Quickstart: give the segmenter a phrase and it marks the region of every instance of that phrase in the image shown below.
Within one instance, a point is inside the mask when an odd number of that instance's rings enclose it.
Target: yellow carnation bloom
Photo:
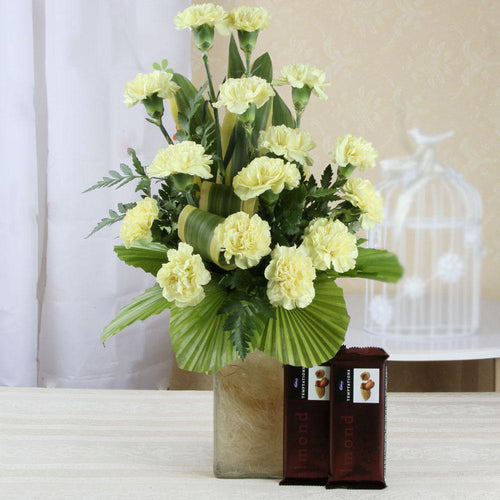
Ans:
[[[174,19],[177,29],[193,28],[197,28],[203,25],[207,25],[215,29],[221,34],[228,34],[230,31],[228,21],[228,14],[221,6],[215,5],[212,3],[205,3],[203,4],[193,5],[178,13]]]
[[[226,80],[220,87],[219,100],[213,105],[218,108],[224,105],[230,112],[241,115],[248,109],[250,105],[255,104],[258,109],[265,104],[275,94],[271,86],[266,80],[256,76],[241,78],[231,78]]]
[[[172,174],[187,174],[207,179],[212,177],[210,170],[210,166],[213,162],[212,157],[206,154],[204,148],[200,145],[192,141],[184,141],[160,150],[156,155],[152,163],[147,169],[147,175],[150,177],[166,177]]]
[[[363,170],[375,167],[376,159],[378,155],[377,151],[373,148],[372,144],[363,138],[348,134],[338,138],[335,147],[330,153],[333,157],[333,161],[342,167],[350,164]]]
[[[190,306],[194,306],[201,302],[205,296],[203,286],[210,282],[211,277],[210,273],[205,267],[200,255],[193,254],[193,247],[185,243],[180,242],[177,250],[173,249],[168,250],[167,254],[168,262],[164,264],[157,274],[156,280],[163,290],[162,294],[169,301],[175,301],[175,305],[180,308]]]
[[[287,85],[298,88],[309,87],[316,95],[322,99],[327,99],[327,94],[323,91],[323,87],[330,86],[330,82],[326,82],[326,76],[324,72],[308,65],[300,64],[292,64],[284,67],[281,72],[281,76],[273,81],[273,84],[278,86]]]
[[[172,74],[164,71],[153,71],[152,73],[144,74],[140,73],[130,82],[125,85],[124,102],[129,108],[156,93],[161,98],[172,98],[179,89],[179,87],[172,79]]]
[[[214,232],[214,237],[224,252],[224,256],[228,264],[234,256],[236,266],[242,269],[246,269],[257,265],[263,257],[271,252],[271,237],[269,224],[263,220],[256,214],[251,217],[246,212],[237,212],[227,217],[224,222],[218,225]]]
[[[280,306],[288,310],[298,307],[303,308],[309,305],[313,300],[315,295],[314,282],[316,275],[312,260],[308,257],[302,249],[294,247],[286,247],[277,245],[271,254],[271,262],[265,269],[264,274],[268,281],[267,294],[271,304],[275,306]]]
[[[268,27],[271,19],[270,15],[264,8],[258,7],[248,7],[244,6],[232,10],[229,14],[229,23],[231,28],[238,30],[247,31],[247,32],[260,31]]]
[[[336,220],[335,221],[324,218],[317,218],[312,221],[306,229],[304,233],[303,243],[301,245],[312,260],[316,269],[321,270],[326,270],[332,268],[339,273],[343,273],[355,267],[358,250],[356,243],[356,236],[348,231],[348,227],[340,221]]]
[[[239,171],[233,180],[233,187],[235,192],[240,199],[244,201],[258,196],[269,190],[278,195],[285,187],[289,190],[298,187],[300,180],[300,173],[296,166],[290,163],[286,163],[280,158],[259,157],[254,159],[248,166]]]
[[[123,220],[120,230],[120,236],[126,248],[130,248],[136,240],[144,239],[150,241],[152,240],[151,229],[153,222],[158,217],[159,209],[156,201],[152,198],[147,197],[137,203],[136,206],[127,211]]]
[[[381,195],[375,188],[373,184],[369,180],[358,178],[350,178],[343,187],[344,194],[342,198],[348,201],[361,210],[362,214],[360,220],[362,229],[368,229],[383,221],[383,199]]]
[[[290,161],[294,161],[303,165],[311,165],[312,161],[308,153],[315,145],[309,133],[299,129],[293,129],[283,125],[269,127],[260,133],[258,141],[258,146],[261,152],[265,153],[270,152],[277,156],[281,156]]]

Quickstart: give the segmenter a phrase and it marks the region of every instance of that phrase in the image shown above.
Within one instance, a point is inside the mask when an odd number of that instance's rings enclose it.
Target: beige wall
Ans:
[[[263,6],[272,14],[271,27],[261,33],[256,54],[269,50],[277,74],[282,66],[289,63],[308,63],[324,70],[332,84],[328,90],[329,100],[325,102],[313,97],[301,124],[312,134],[318,147],[314,150],[315,172],[320,172],[328,162],[328,153],[337,135],[351,133],[369,138],[380,152],[380,158],[399,156],[412,152],[412,145],[406,134],[407,128],[418,127],[430,134],[454,129],[457,135],[439,146],[438,153],[442,162],[455,167],[479,189],[484,203],[484,242],[487,252],[483,262],[483,297],[500,298],[500,239],[500,227],[495,220],[500,211],[499,124],[499,60],[500,2],[473,0],[279,0],[223,0],[216,2],[228,10],[240,5]],[[226,67],[227,39],[219,36],[210,55],[215,75],[222,80]],[[193,49],[193,79],[200,84],[206,80],[198,52]],[[369,175],[375,182],[381,178],[379,171]],[[351,283],[346,287],[359,289],[359,281],[356,286]]]
[[[276,74],[283,65],[290,63],[308,63],[323,69],[332,83],[326,103],[313,97],[303,120],[303,127],[311,132],[318,146],[314,152],[315,172],[320,172],[328,160],[327,154],[336,136],[345,133],[361,135],[372,140],[383,158],[398,156],[413,151],[405,130],[416,126],[429,133],[439,133],[454,128],[456,136],[439,146],[438,154],[442,162],[455,167],[480,191],[484,204],[484,242],[487,252],[483,262],[483,296],[500,299],[500,227],[496,219],[500,212],[499,117],[499,60],[500,2],[473,0],[259,0],[224,0],[217,2],[228,10],[240,5],[263,6],[271,13],[273,20],[270,28],[261,33],[256,53],[270,51]],[[492,361],[431,364],[448,373],[449,386],[436,386],[429,363],[391,363],[391,390],[492,390],[493,365]],[[210,56],[216,77],[223,78],[226,66],[227,40],[219,36]],[[189,374],[175,378],[175,386],[181,388],[193,386],[207,387],[211,380]],[[205,79],[198,52],[193,49],[193,79],[200,85]],[[362,282],[344,284],[349,289],[361,289]],[[374,172],[371,180],[380,180],[380,173]]]

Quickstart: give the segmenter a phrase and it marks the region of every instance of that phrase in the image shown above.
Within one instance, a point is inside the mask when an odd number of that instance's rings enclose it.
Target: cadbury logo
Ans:
[[[294,378],[292,383],[294,388],[298,388],[299,386],[299,380],[298,378]]]
[[[341,392],[344,388],[344,381],[342,380],[341,381],[340,380],[338,384],[338,388]]]

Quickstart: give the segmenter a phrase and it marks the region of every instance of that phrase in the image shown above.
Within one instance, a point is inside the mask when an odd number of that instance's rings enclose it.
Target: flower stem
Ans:
[[[297,109],[296,116],[296,127],[299,128],[300,126],[301,119],[303,111],[303,110],[299,112]]]
[[[223,158],[221,138],[219,118],[218,111],[219,110],[212,105],[217,101],[216,97],[211,74],[209,67],[208,60],[208,55],[205,51],[202,57],[207,76],[208,83],[209,87],[209,92],[210,102],[214,113],[215,123],[216,146],[217,154],[219,158],[217,162],[219,175],[224,178]]]
[[[251,53],[249,52],[245,52],[246,62],[246,76],[250,76],[250,65]]]
[[[165,138],[170,145],[173,145],[174,143],[168,132],[163,125],[161,119],[159,119],[157,125],[160,129]]]

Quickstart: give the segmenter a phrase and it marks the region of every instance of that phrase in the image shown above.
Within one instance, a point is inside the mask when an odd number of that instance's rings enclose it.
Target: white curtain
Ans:
[[[190,33],[175,31],[172,20],[175,14],[189,5],[189,0],[16,0],[0,0],[0,63],[4,77],[0,81],[0,155],[2,171],[0,225],[2,240],[0,247],[2,282],[0,304],[0,385],[37,385],[55,387],[168,388],[173,356],[168,337],[168,315],[162,315],[132,326],[102,347],[98,334],[121,307],[154,282],[154,278],[119,261],[112,251],[118,227],[103,230],[89,239],[84,239],[96,222],[118,203],[137,200],[132,188],[96,191],[83,195],[82,191],[122,162],[130,162],[125,150],[133,146],[147,164],[164,142],[158,130],[146,122],[140,105],[128,110],[122,103],[123,84],[138,73],[152,71],[151,63],[168,57],[170,67],[184,74],[190,75]],[[173,132],[173,124],[167,121],[167,127]]]

